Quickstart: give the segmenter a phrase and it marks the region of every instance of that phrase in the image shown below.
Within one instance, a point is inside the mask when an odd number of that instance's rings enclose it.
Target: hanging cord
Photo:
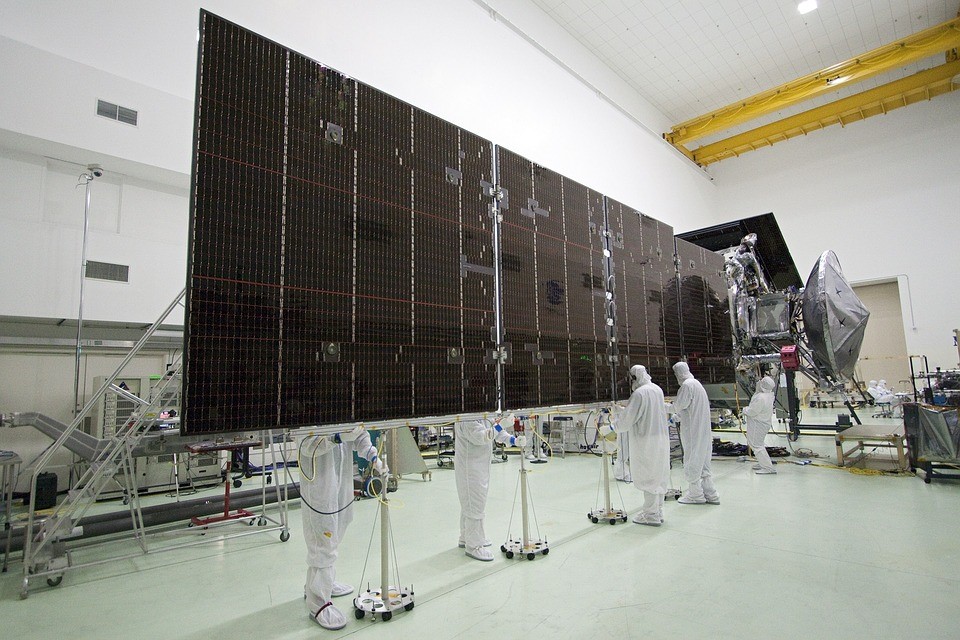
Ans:
[[[305,468],[302,463],[303,457],[303,445],[307,438],[303,438],[298,446],[297,464],[302,476],[310,483],[316,478],[317,447],[314,447],[313,452],[310,454],[312,475],[306,475]],[[307,506],[312,511],[321,515],[336,515],[344,511],[353,505],[356,499],[352,499],[345,505],[332,512],[326,512],[318,509],[309,503],[300,491],[300,496],[301,502]],[[313,442],[318,442],[320,438],[328,436],[316,436]],[[301,483],[296,483],[299,491]]]
[[[375,515],[366,553],[359,584],[362,585],[364,580],[368,562],[370,557],[370,553],[374,536],[377,529],[377,525],[379,518],[379,509],[377,509]]]
[[[512,523],[514,515],[516,510],[517,500],[517,495],[519,491],[520,481],[520,475],[518,474],[517,482],[515,488],[515,492],[512,504],[511,514],[508,523],[508,539],[512,539]]]
[[[528,482],[527,491],[527,496],[529,501],[530,507],[533,517],[535,526],[537,533],[537,540],[543,540],[543,539],[540,533],[538,521],[536,514],[535,507],[535,503],[532,496],[532,492]]]

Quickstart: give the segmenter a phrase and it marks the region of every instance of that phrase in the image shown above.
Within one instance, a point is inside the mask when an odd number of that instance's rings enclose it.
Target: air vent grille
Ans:
[[[135,126],[138,124],[138,111],[99,99],[98,98],[96,111],[97,115],[121,122]]]
[[[94,279],[121,282],[129,282],[129,265],[124,265],[100,262],[88,260],[86,266],[85,277],[89,279]]]

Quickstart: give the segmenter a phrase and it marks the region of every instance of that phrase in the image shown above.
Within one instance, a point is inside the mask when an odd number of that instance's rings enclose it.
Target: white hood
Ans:
[[[776,382],[770,376],[765,376],[758,380],[756,387],[756,392],[759,393],[763,392],[767,393],[771,393],[775,390],[776,386]]]
[[[641,365],[635,365],[629,370],[633,381],[634,388],[650,383],[652,380],[645,367]]]
[[[688,364],[681,361],[673,365],[673,370],[679,383],[681,384],[685,381],[694,377],[690,372]]]

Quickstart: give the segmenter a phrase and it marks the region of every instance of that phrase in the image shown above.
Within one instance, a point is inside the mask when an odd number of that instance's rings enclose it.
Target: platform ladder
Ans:
[[[153,401],[145,400],[114,384],[123,371],[175,307],[179,305],[184,295],[182,291],[160,317],[144,334],[56,441],[45,451],[35,464],[31,486],[36,488],[38,476],[48,468],[54,455],[64,448],[69,437],[82,423],[93,407],[108,393],[116,393],[139,405],[126,423],[108,439],[52,514],[42,519],[36,517],[36,491],[31,491],[23,548],[23,579],[20,599],[28,597],[30,580],[45,577],[49,585],[56,586],[70,567],[70,552],[66,549],[65,540],[70,538],[75,526],[103,490],[120,473],[123,477],[136,539],[146,553],[145,529],[133,466],[133,451],[141,442],[149,427],[176,396],[166,392],[180,376],[182,368],[182,354],[156,387]]]

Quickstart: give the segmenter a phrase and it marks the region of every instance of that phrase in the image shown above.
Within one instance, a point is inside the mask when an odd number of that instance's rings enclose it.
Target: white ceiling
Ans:
[[[865,52],[957,16],[959,0],[818,0],[819,8],[803,16],[797,12],[797,0],[531,0],[676,124]],[[848,87],[702,141],[707,142],[882,84],[943,62],[942,55]]]

